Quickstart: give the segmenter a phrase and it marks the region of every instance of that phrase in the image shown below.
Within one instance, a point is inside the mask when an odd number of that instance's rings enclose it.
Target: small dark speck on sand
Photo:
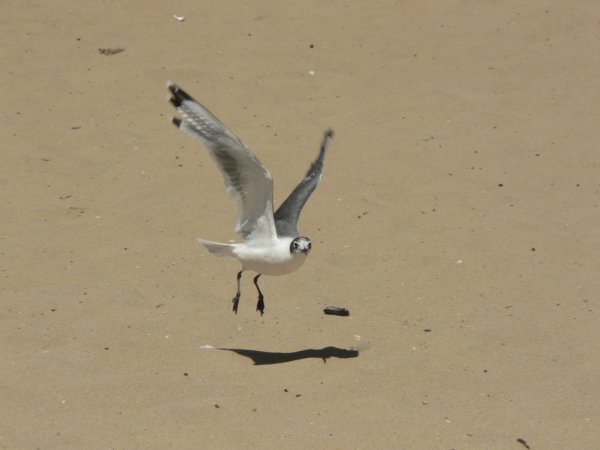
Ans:
[[[101,54],[109,56],[117,54],[122,52],[126,50],[122,48],[99,48],[98,51]]]

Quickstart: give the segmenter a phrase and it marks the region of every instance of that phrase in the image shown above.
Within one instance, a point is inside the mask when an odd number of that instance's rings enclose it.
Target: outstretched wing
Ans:
[[[173,82],[168,82],[167,86],[172,95],[170,101],[181,115],[183,119],[173,118],[173,122],[177,127],[205,143],[223,175],[226,189],[235,199],[239,210],[239,214],[235,228],[235,232],[241,235],[245,240],[262,239],[274,239],[276,235],[273,212],[273,183],[271,175],[250,149],[209,111]]]
[[[310,168],[305,177],[282,204],[275,213],[275,223],[278,236],[282,237],[284,236],[295,237],[299,236],[298,226],[299,216],[304,205],[317,186],[321,178],[325,153],[330,142],[334,135],[333,130],[329,129],[325,133],[322,141],[318,158],[312,163]]]

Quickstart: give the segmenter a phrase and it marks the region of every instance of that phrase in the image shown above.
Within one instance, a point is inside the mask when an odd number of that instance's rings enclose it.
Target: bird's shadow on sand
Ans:
[[[354,349],[346,349],[331,346],[320,349],[307,349],[294,352],[282,353],[284,352],[270,352],[257,350],[233,348],[218,348],[222,350],[230,351],[249,358],[254,362],[254,365],[261,365],[278,364],[290,362],[308,358],[315,358],[322,359],[324,363],[329,358],[355,358],[359,356],[359,351]]]

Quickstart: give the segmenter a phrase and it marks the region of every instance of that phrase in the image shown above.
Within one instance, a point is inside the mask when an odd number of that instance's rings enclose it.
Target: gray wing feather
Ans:
[[[330,142],[334,134],[332,129],[325,132],[321,145],[319,155],[313,163],[304,178],[280,206],[275,213],[275,224],[278,236],[284,236],[295,237],[299,236],[298,226],[299,218],[302,209],[308,199],[317,186],[321,178],[325,153]]]
[[[173,123],[179,128],[204,142],[209,149],[212,157],[223,174],[226,190],[235,198],[238,205],[239,213],[235,231],[247,240],[256,239],[272,239],[276,237],[276,232],[273,214],[273,183],[271,175],[246,145],[211,113],[176,84],[169,82],[167,86],[172,95],[170,100],[184,119],[173,118]]]

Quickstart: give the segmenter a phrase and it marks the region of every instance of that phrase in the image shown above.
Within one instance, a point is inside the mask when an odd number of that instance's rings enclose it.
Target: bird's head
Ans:
[[[290,245],[290,253],[294,254],[299,253],[304,253],[306,256],[310,252],[312,244],[309,238],[302,236],[294,238]]]

